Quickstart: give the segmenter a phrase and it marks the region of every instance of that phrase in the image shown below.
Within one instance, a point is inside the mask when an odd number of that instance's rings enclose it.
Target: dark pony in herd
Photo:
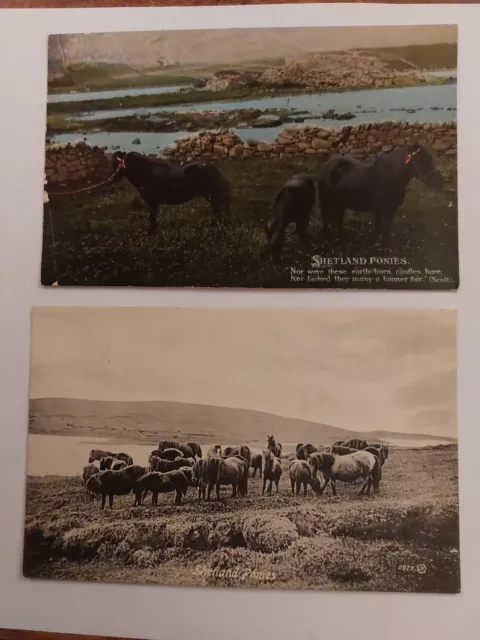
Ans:
[[[334,154],[324,163],[316,176],[304,174],[291,176],[281,187],[274,200],[272,215],[264,227],[268,247],[275,255],[282,250],[288,225],[294,223],[300,242],[307,247],[309,243],[309,223],[318,192],[318,197],[325,239],[343,239],[345,235],[343,223],[346,210],[374,214],[375,241],[388,242],[394,216],[403,203],[409,183],[415,178],[433,190],[440,191],[444,185],[444,178],[436,166],[434,158],[426,146],[418,142],[412,142],[405,146],[380,154],[372,161],[363,163],[351,156]],[[127,177],[149,210],[149,232],[153,233],[157,228],[157,212],[160,205],[179,205],[200,196],[208,201],[216,217],[227,221],[230,217],[231,193],[229,183],[214,163],[194,162],[179,168],[162,159],[154,158],[135,152],[116,152],[112,155],[113,173],[109,181],[113,184]]]
[[[268,246],[273,253],[278,253],[283,248],[287,226],[291,223],[295,224],[296,232],[301,243],[307,247],[309,243],[309,227],[310,217],[315,204],[316,190],[314,178],[306,175],[296,175],[289,179],[282,187],[275,199],[272,216],[265,226]]]
[[[140,197],[148,208],[150,221],[149,232],[153,233],[157,227],[157,212],[160,205],[176,205],[186,203],[197,197],[202,197],[208,201],[215,215],[220,218],[227,219],[230,214],[230,188],[228,182],[213,164],[196,162],[180,168],[172,165],[165,160],[154,158],[134,152],[127,153],[118,151],[114,153],[112,159],[114,173],[110,181],[115,183],[126,177],[136,189]]]
[[[152,506],[157,507],[159,493],[175,493],[174,505],[180,505],[190,487],[198,487],[198,500],[210,501],[213,489],[217,500],[221,500],[221,486],[232,486],[231,498],[248,498],[249,468],[253,479],[258,471],[262,482],[262,495],[271,496],[274,484],[278,493],[283,472],[282,456],[283,446],[276,441],[274,434],[267,437],[267,449],[263,451],[252,451],[248,445],[227,446],[215,445],[210,446],[204,458],[200,444],[193,442],[184,443],[174,440],[160,440],[157,448],[150,453],[146,467],[134,463],[132,457],[125,453],[117,453],[96,449],[90,451],[88,465],[83,468],[82,479],[85,490],[85,500],[101,498],[101,509],[105,507],[106,499],[112,508],[115,496],[135,495],[134,506],[141,506],[148,493],[152,494]],[[310,486],[315,495],[321,496],[329,484],[336,496],[336,481],[353,483],[364,481],[359,494],[369,494],[372,486],[377,492],[382,478],[382,469],[389,456],[389,446],[384,444],[368,444],[366,440],[357,438],[346,441],[339,441],[330,446],[316,446],[312,444],[298,444],[294,455],[283,455],[286,460],[292,493],[299,496],[302,489],[305,497]]]
[[[268,449],[272,452],[274,456],[280,458],[282,453],[282,446],[281,444],[276,442],[275,438],[273,435],[269,435],[267,441],[267,445]]]
[[[372,213],[374,217],[375,239],[389,241],[392,222],[394,216],[404,201],[407,188],[412,179],[416,178],[433,190],[441,190],[445,182],[435,163],[433,157],[424,145],[414,142],[408,145],[380,155],[371,163],[364,164],[350,156],[336,155],[327,160],[321,169],[318,184],[320,208],[324,223],[324,233],[327,239],[334,233],[339,238],[344,236],[343,221],[346,209],[364,213]]]

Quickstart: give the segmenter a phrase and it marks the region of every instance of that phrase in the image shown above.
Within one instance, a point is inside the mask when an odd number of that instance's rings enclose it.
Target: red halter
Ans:
[[[405,157],[404,164],[410,164],[415,156],[420,152],[420,149],[418,149],[414,152],[410,153]]]

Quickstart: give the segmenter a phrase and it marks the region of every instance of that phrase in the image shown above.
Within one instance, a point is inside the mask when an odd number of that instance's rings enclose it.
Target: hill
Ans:
[[[113,33],[53,35],[49,40],[49,62],[59,61],[67,66],[100,63],[133,65],[140,68],[156,68],[172,65],[189,66],[239,64],[275,58],[285,58],[317,52],[359,48],[363,49],[403,47],[403,57],[408,57],[408,52],[404,49],[412,46],[445,43],[457,43],[457,28],[453,25],[434,26],[337,27],[321,28],[317,27],[262,29],[226,29]]]
[[[384,431],[356,432],[333,426],[251,410],[162,401],[126,402],[93,401],[62,398],[44,398],[30,400],[30,433],[37,434],[86,436],[108,438],[132,442],[154,443],[161,437],[170,439],[193,440],[203,443],[221,442],[235,444],[244,442],[264,443],[268,434],[273,433],[278,441],[285,443],[306,442],[329,444],[339,440],[361,437],[371,441],[380,440],[394,442],[396,438],[413,440],[444,441],[448,439],[428,435],[399,433]]]

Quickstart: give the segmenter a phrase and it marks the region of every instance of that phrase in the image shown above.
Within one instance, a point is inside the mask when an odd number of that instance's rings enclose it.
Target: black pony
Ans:
[[[265,226],[268,246],[274,254],[280,252],[284,244],[286,228],[290,223],[295,223],[298,236],[301,243],[305,245],[309,244],[309,234],[308,229],[311,212],[315,204],[316,192],[314,178],[307,175],[297,175],[290,178],[282,187],[275,199],[272,217]]]
[[[157,227],[157,214],[158,206],[163,204],[170,205],[183,204],[201,195],[210,203],[215,215],[225,218],[230,214],[230,190],[228,182],[214,165],[200,162],[192,163],[181,168],[172,166],[165,160],[153,158],[134,152],[115,152],[112,157],[114,173],[110,181],[114,183],[126,177],[137,190],[140,196],[149,209],[150,221],[149,230],[151,234]]]
[[[340,236],[344,235],[343,220],[346,208],[359,212],[372,212],[374,216],[376,239],[388,241],[393,217],[404,201],[407,187],[412,179],[416,178],[432,189],[441,190],[445,181],[436,167],[432,155],[421,143],[414,142],[406,146],[378,156],[372,164],[364,164],[349,156],[335,155],[325,162],[321,170],[318,182],[320,207],[324,223],[324,231],[326,238],[330,237],[332,229]]]

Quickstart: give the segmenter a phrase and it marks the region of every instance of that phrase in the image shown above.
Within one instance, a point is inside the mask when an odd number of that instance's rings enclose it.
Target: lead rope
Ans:
[[[111,182],[113,175],[106,180],[97,184],[71,191],[53,192],[47,191],[48,195],[58,196],[65,195],[70,195],[75,194],[97,188]]]

